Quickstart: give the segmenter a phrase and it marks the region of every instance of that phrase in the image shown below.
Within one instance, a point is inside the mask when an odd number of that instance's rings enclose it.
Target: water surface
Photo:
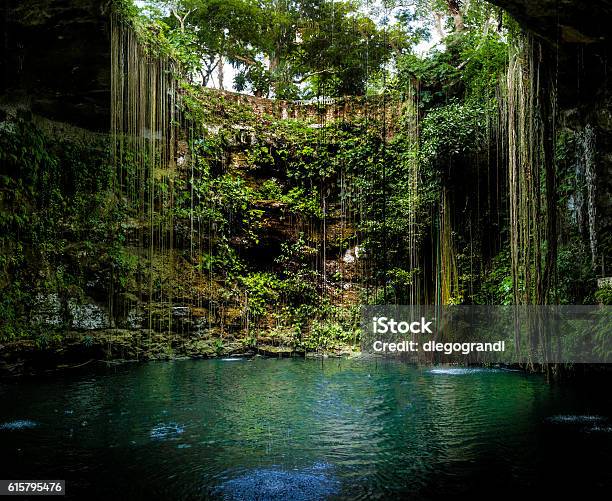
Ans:
[[[478,499],[540,492],[561,493],[579,484],[583,492],[610,493],[612,448],[612,404],[607,386],[548,385],[542,377],[503,370],[415,367],[392,361],[360,360],[255,360],[178,361],[137,364],[0,384],[0,451],[4,464],[1,478],[28,479],[67,479],[67,497],[108,498],[239,499],[386,499],[390,498],[439,499],[463,495]]]

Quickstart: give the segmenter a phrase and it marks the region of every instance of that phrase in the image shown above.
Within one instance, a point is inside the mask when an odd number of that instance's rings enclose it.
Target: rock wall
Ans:
[[[66,123],[88,130],[108,132],[110,123],[110,44],[108,21],[109,3],[101,0],[41,0],[26,2],[10,0],[4,7],[3,25],[6,34],[2,50],[3,81],[0,91],[0,106],[11,112],[20,109],[28,111],[52,124]],[[602,277],[612,272],[608,240],[612,234],[612,131],[612,99],[609,94],[610,84],[606,76],[606,63],[610,45],[608,30],[610,15],[610,1],[590,2],[587,9],[584,2],[543,0],[538,2],[494,0],[545,41],[547,49],[542,54],[556,69],[560,111],[558,127],[564,127],[578,135],[588,126],[594,129],[596,176],[595,180],[597,249],[596,260]],[[310,121],[313,127],[335,118],[386,115],[388,123],[395,124],[400,108],[381,102],[381,98],[347,98],[321,104],[284,102],[226,92],[205,90],[211,96],[248,107],[261,116]],[[94,300],[95,285],[90,296],[80,303],[64,301],[53,295],[41,297],[35,313],[42,322],[54,325],[68,318],[71,329],[94,330],[118,326],[101,295]],[[277,253],[281,242],[294,240],[300,227],[281,203],[262,200],[255,207],[263,212],[265,235],[256,246],[247,247],[238,239],[232,242],[243,254],[262,261]],[[330,210],[327,233],[330,254],[322,264],[329,277],[340,269],[349,278],[343,285],[354,300],[351,280],[357,273],[355,266],[357,250],[333,248],[332,242],[344,229]],[[269,171],[254,177],[245,161],[245,151],[253,145],[248,126],[236,125],[236,140],[229,145],[227,161],[234,170],[257,188]],[[202,308],[184,306],[194,298],[186,296],[172,308],[169,322],[173,330],[199,332],[206,330]],[[121,326],[130,329],[144,328],[166,314],[154,311],[144,315],[138,302],[134,300],[135,308],[119,313]],[[215,312],[219,325],[242,329],[239,303]],[[178,281],[189,281],[189,274],[178,272]],[[214,286],[207,290],[202,283],[203,294],[213,294]],[[57,126],[57,134],[67,130]]]
[[[0,56],[0,108],[13,113],[17,110],[25,110],[54,121],[63,122],[99,132],[108,132],[111,116],[111,47],[109,18],[112,4],[111,0],[5,0],[1,10],[0,26],[4,33]],[[279,118],[310,119],[330,119],[362,113],[369,105],[373,111],[381,109],[380,98],[361,99],[349,97],[332,101],[328,100],[319,104],[313,103],[280,101],[223,91],[213,91],[217,96],[222,95],[232,102],[246,104],[261,113]]]
[[[222,98],[234,104],[247,106],[261,116],[265,115],[279,119],[291,119],[308,121],[314,124],[343,119],[354,119],[367,116],[372,120],[385,120],[388,125],[388,134],[393,135],[403,108],[396,103],[388,102],[388,98],[382,95],[366,96],[346,96],[338,98],[324,98],[320,100],[296,101],[279,100],[242,94],[223,90],[204,89],[204,95],[208,94],[215,100]]]
[[[597,275],[602,276],[612,275],[612,203],[610,195],[612,188],[612,81],[609,77],[608,61],[612,50],[612,0],[489,0],[513,16],[522,27],[533,33],[543,41],[542,51],[539,56],[551,69],[557,93],[553,98],[558,112],[554,126],[560,131],[564,129],[579,138],[585,130],[591,128],[594,136],[594,157],[595,167],[594,194],[595,200],[594,227],[597,238],[596,263]],[[586,233],[583,238],[590,238]]]
[[[6,110],[24,109],[52,120],[68,123],[96,131],[108,132],[110,120],[110,45],[108,19],[110,4],[109,0],[4,0],[2,10],[2,25],[4,32],[1,57],[0,106]]]

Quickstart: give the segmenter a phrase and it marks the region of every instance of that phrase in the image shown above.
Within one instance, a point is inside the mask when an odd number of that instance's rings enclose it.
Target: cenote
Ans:
[[[504,499],[609,499],[612,488],[612,397],[610,391],[612,352],[612,83],[607,62],[612,52],[612,0],[365,0],[2,0],[0,16],[0,497],[30,480],[66,480],[65,496],[71,499],[187,500]],[[364,355],[377,342],[421,342],[410,360],[456,362],[465,366],[422,365]],[[379,318],[413,320],[410,337],[371,338],[368,310],[381,307]],[[525,372],[481,367],[493,362],[524,367]],[[565,315],[556,307],[590,307]]]
[[[609,466],[612,455],[612,401],[600,388],[549,384],[540,376],[505,370],[415,366],[377,359],[256,359],[156,362],[116,366],[1,384],[0,441],[4,478],[66,478],[68,497],[123,498],[226,499],[361,499],[405,497],[431,500],[454,495],[481,497],[486,493],[525,495],[536,492],[560,493],[578,481],[584,493],[604,492],[612,485]]]

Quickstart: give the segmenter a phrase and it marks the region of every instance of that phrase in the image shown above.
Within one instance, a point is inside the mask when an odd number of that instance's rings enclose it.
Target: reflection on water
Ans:
[[[338,493],[339,482],[328,472],[330,466],[322,464],[317,464],[312,467],[300,471],[296,470],[287,471],[275,468],[263,469],[253,469],[224,482],[214,491],[220,497],[240,501],[245,501],[255,499],[282,501],[290,499],[294,501],[314,501],[326,499]]]
[[[184,426],[173,423],[167,424],[158,424],[151,430],[150,435],[152,439],[159,440],[163,440],[167,439],[176,438],[184,432]]]
[[[16,420],[0,424],[0,430],[17,430],[22,429],[33,428],[37,426],[37,423],[31,420]]]
[[[612,485],[609,464],[612,457],[611,404],[608,390],[546,384],[541,377],[499,370],[416,367],[390,361],[362,360],[273,360],[257,359],[231,363],[224,361],[182,361],[120,366],[106,370],[0,384],[3,404],[0,410],[0,453],[5,460],[4,478],[66,478],[68,496],[80,496],[92,488],[89,498],[262,499],[366,499],[410,496],[419,499],[442,499],[450,495],[523,494],[543,489],[562,492],[568,482],[579,477],[581,484],[603,492]]]
[[[557,416],[552,416],[546,420],[552,423],[559,423],[563,424],[567,423],[572,424],[582,424],[589,423],[587,424],[597,423],[601,422],[606,421],[606,418],[601,416],[581,415],[559,415]]]
[[[500,372],[505,369],[478,368],[472,368],[450,367],[443,367],[441,368],[434,368],[429,371],[432,374],[460,375],[472,374],[485,373]]]

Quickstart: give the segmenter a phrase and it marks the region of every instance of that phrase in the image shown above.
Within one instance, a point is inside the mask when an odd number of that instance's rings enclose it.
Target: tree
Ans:
[[[378,70],[395,53],[401,53],[408,45],[407,32],[397,24],[390,26],[380,26],[362,11],[360,3],[354,1],[302,0],[149,0],[147,4],[149,16],[163,22],[170,30],[168,37],[186,50],[190,51],[199,64],[195,71],[205,86],[216,69],[219,73],[221,82],[225,59],[236,68],[235,86],[240,91],[251,90],[254,94],[293,99],[305,93],[335,95],[364,93],[369,74]]]
[[[358,95],[364,93],[369,74],[378,70],[396,52],[402,52],[408,45],[404,30],[396,26],[379,26],[371,19],[359,11],[357,4],[349,2],[320,2],[319,8],[308,13],[301,31],[302,42],[296,66],[302,80],[309,80],[311,89],[316,94],[339,95]]]

